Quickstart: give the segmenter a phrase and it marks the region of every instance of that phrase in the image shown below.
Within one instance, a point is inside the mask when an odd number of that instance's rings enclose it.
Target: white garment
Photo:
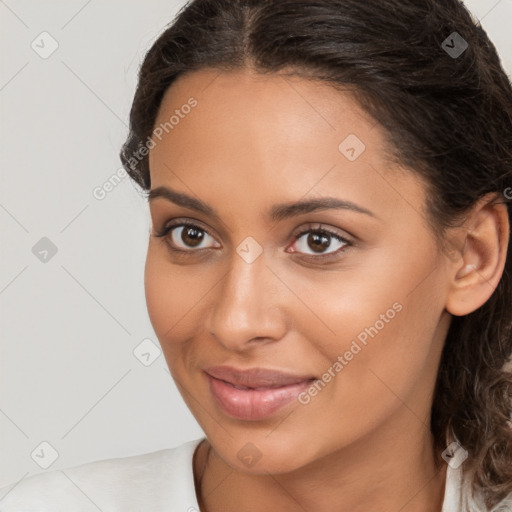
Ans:
[[[195,449],[204,438],[200,438],[183,444],[173,449],[165,449],[140,455],[95,461],[62,470],[54,470],[29,476],[23,480],[0,489],[0,512],[199,512],[195,491],[192,460]],[[460,512],[460,492],[461,476],[459,470],[455,470],[448,466],[445,494],[442,512]]]

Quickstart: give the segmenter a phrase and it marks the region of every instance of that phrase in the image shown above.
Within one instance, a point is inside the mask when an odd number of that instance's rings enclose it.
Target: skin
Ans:
[[[366,115],[348,92],[337,91],[323,83],[274,74],[263,76],[249,70],[226,72],[209,69],[181,76],[165,94],[155,125],[163,123],[192,96],[199,104],[150,150],[151,189],[166,186],[205,202],[219,214],[219,218],[183,207],[161,197],[149,201],[152,225],[145,270],[146,299],[150,318],[176,385],[207,437],[196,452],[193,465],[200,510],[214,512],[277,510],[357,512],[362,511],[441,511],[447,464],[436,467],[428,424],[436,375],[451,316],[468,314],[488,300],[503,271],[509,228],[505,205],[489,205],[489,197],[477,205],[460,228],[449,230],[453,250],[449,256],[441,251],[425,219],[426,186],[417,175],[386,160],[387,143],[382,128]],[[306,406],[295,401],[263,421],[243,421],[226,416],[215,402],[202,369],[214,365],[229,365],[244,369],[260,367],[320,378],[365,328],[372,326],[397,302],[402,308]],[[348,210],[325,209],[274,222],[265,215],[273,204],[327,196],[348,200],[373,212],[372,216]],[[330,260],[320,261],[306,234],[294,241],[293,234],[311,223],[314,229],[320,224],[353,242]],[[164,238],[154,236],[173,219],[188,221],[207,231],[199,249],[176,228]],[[355,134],[367,147],[355,161],[348,160],[337,147],[350,134]],[[264,251],[250,264],[240,257],[235,249],[250,235]],[[236,455],[248,443],[252,443],[262,458],[249,468]],[[332,237],[324,253],[334,252],[344,245]],[[179,256],[169,249],[173,239],[185,253]]]

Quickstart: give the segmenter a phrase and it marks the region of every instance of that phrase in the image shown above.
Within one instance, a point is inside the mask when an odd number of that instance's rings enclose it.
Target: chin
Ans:
[[[245,433],[235,434],[231,437],[225,433],[211,436],[207,434],[208,441],[215,451],[227,465],[240,472],[256,475],[276,474],[293,472],[313,462],[317,457],[321,457],[320,450],[314,448],[310,442],[306,447],[302,439],[295,439],[288,435],[284,438],[274,433],[269,434],[270,429],[260,433]],[[232,433],[228,426],[227,430]]]

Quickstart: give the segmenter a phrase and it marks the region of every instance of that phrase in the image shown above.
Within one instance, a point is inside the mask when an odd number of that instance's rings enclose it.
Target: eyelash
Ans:
[[[301,238],[305,234],[310,233],[322,234],[327,235],[346,245],[330,253],[316,255],[304,254],[294,251],[294,253],[301,254],[301,257],[316,261],[322,261],[338,257],[341,252],[354,244],[350,241],[337,233],[323,227],[321,224],[313,227],[315,225],[311,223],[299,232],[292,235],[294,242]],[[206,229],[196,224],[181,221],[177,221],[168,224],[154,234],[155,238],[165,238],[175,227],[193,228],[206,233],[210,237],[214,238]],[[182,250],[172,246],[171,243],[166,241],[166,244],[170,251],[179,255],[188,255],[201,252],[207,248],[193,250]]]

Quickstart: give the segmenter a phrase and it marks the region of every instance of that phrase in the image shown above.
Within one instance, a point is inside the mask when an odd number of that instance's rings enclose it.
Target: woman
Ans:
[[[40,474],[2,491],[2,510],[205,511],[489,511],[512,510],[512,378],[508,364],[512,351],[512,258],[509,250],[512,185],[512,88],[491,42],[458,0],[283,0],[197,0],[187,4],[146,55],[130,115],[131,132],[120,154],[124,167],[147,194],[152,221],[145,272],[146,299],[150,317],[177,387],[205,433],[205,438],[149,454],[89,463],[61,472]]]

